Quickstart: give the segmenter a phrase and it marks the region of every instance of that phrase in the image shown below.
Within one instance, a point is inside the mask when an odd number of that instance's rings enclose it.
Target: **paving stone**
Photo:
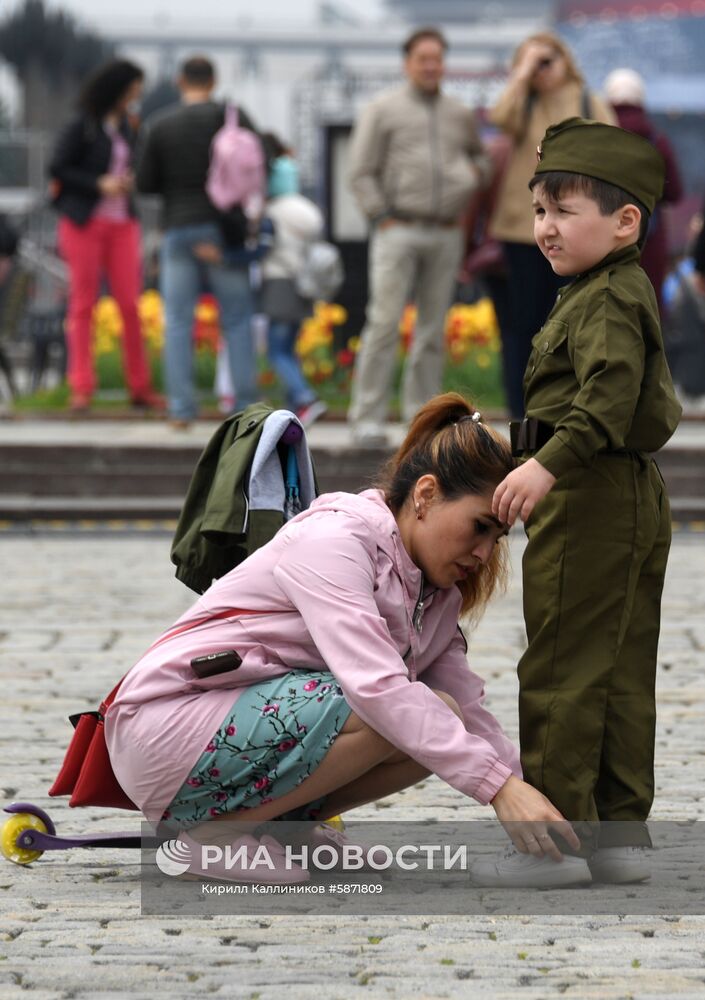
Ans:
[[[705,917],[693,916],[473,916],[315,917],[140,917],[140,870],[134,851],[49,852],[28,869],[0,863],[0,1000],[28,993],[38,1000],[85,998],[221,997],[306,1000],[319,993],[329,1000],[486,997],[498,1000],[569,998],[610,1000],[705,997]],[[61,832],[136,828],[135,815],[115,810],[70,810],[64,801],[46,798],[71,733],[65,715],[95,703],[165,627],[189,606],[192,595],[173,578],[166,537],[2,537],[2,599],[0,603],[0,680],[3,690],[0,783],[3,798],[30,801],[47,808]],[[705,670],[705,536],[681,534],[675,536],[665,593],[658,687],[657,788],[653,819],[705,818]],[[489,705],[516,739],[516,662],[523,646],[519,568],[523,542],[518,532],[510,545],[515,572],[507,594],[493,604],[471,638],[470,655],[474,668],[486,678]],[[492,814],[433,777],[385,801],[356,810],[356,818],[439,820],[491,818]]]

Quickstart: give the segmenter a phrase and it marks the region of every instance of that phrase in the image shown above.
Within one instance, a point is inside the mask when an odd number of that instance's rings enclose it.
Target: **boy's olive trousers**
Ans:
[[[519,706],[521,757],[525,780],[541,790],[569,821],[589,821],[587,838],[594,845],[651,844],[645,823],[654,794],[655,677],[662,591],[671,535],[670,507],[662,478],[653,460],[636,453],[599,454],[590,468],[574,470],[563,476],[536,508],[526,525],[528,542],[523,561],[523,598],[528,647],[519,664]],[[591,825],[597,821],[613,821],[599,827]]]

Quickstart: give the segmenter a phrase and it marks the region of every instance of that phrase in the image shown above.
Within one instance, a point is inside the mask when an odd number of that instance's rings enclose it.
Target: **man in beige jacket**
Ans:
[[[384,444],[390,390],[399,340],[399,322],[407,301],[416,302],[417,322],[401,388],[401,415],[407,422],[422,404],[441,390],[444,355],[444,317],[449,306],[463,243],[460,219],[471,194],[488,181],[491,167],[479,141],[472,110],[440,91],[447,43],[442,34],[432,27],[416,30],[403,45],[406,84],[380,94],[363,112],[354,131],[351,148],[350,184],[356,200],[371,224],[367,320],[354,372],[348,417],[355,443],[365,447]]]

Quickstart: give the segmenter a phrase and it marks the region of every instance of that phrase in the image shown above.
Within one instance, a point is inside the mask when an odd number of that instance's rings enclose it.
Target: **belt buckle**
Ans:
[[[523,421],[527,428],[527,433],[526,435],[528,443],[527,450],[535,452],[537,450],[539,421],[533,418],[527,418]]]

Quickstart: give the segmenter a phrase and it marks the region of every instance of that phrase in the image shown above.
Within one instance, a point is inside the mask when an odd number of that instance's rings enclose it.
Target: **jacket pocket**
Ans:
[[[549,319],[534,337],[532,341],[532,345],[534,349],[540,357],[551,354],[566,340],[568,333],[568,324],[560,320],[551,320]]]
[[[548,320],[532,340],[532,349],[527,368],[527,375],[531,375],[541,366],[546,366],[566,340],[568,335],[568,324],[560,320]]]

